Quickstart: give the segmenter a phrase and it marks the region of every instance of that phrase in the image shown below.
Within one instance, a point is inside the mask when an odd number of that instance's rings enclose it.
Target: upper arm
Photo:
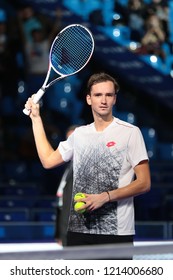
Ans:
[[[44,164],[42,161],[42,163],[44,167],[44,168],[48,169],[56,167],[64,163],[66,161],[64,161],[58,148],[52,152],[46,160],[46,161]]]

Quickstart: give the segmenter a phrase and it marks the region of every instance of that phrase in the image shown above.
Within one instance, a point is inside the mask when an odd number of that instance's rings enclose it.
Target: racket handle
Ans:
[[[45,91],[46,90],[42,88],[40,89],[39,89],[37,93],[34,95],[33,101],[36,105],[37,104],[43,95]],[[30,110],[29,110],[25,108],[24,110],[23,108],[23,112],[25,115],[29,115],[30,114]]]
[[[23,108],[23,112],[25,115],[29,115],[30,114],[30,110],[29,110],[25,108],[24,110]]]

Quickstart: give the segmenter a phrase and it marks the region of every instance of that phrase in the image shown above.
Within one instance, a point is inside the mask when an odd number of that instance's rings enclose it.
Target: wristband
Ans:
[[[109,199],[109,203],[110,201],[110,195],[109,191],[106,191],[106,194],[107,192]]]

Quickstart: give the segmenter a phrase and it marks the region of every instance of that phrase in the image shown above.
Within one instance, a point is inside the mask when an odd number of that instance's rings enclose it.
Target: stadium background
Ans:
[[[84,90],[87,79],[93,71],[106,71],[118,78],[121,89],[118,96],[118,100],[115,110],[115,115],[140,127],[145,139],[150,160],[152,179],[152,188],[150,192],[135,199],[136,215],[136,240],[171,240],[173,236],[173,133],[172,125],[173,107],[173,91],[172,68],[173,55],[172,51],[173,31],[173,1],[167,1],[169,9],[169,33],[168,40],[162,46],[166,54],[165,61],[160,60],[159,57],[148,55],[136,55],[130,48],[132,42],[130,38],[131,31],[128,25],[120,24],[121,15],[115,11],[115,1],[124,7],[128,4],[126,0],[116,1],[109,0],[97,1],[90,0],[80,1],[37,0],[29,1],[6,1],[0,0],[0,21],[7,21],[15,18],[20,5],[31,4],[36,13],[40,13],[54,21],[56,8],[61,9],[63,26],[74,23],[81,23],[90,28],[93,33],[95,41],[95,51],[92,59],[85,69],[75,76],[60,81],[48,91],[43,99],[42,112],[49,138],[52,144],[56,146],[59,141],[65,137],[66,128],[72,124],[82,124],[92,121],[91,113],[85,102]],[[22,51],[19,47],[15,53],[15,58],[18,74],[16,88],[11,86],[10,92],[1,92],[0,97],[0,242],[54,242],[55,208],[57,206],[56,191],[64,167],[48,171],[43,169],[37,157],[33,139],[30,121],[22,112],[23,106],[26,100],[35,84],[28,84],[24,74],[26,70]],[[91,16],[95,10],[104,22],[95,22]],[[8,79],[8,87],[12,83],[10,73]],[[146,5],[152,1],[146,0]]]

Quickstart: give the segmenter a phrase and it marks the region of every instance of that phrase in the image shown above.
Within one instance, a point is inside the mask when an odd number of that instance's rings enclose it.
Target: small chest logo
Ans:
[[[116,145],[117,144],[113,141],[109,142],[105,145],[108,147],[112,147]]]

